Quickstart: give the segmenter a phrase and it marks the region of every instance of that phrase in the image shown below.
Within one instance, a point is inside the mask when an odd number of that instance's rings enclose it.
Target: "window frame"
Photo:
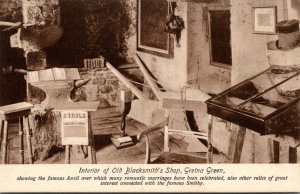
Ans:
[[[167,48],[166,50],[164,49],[157,48],[141,44],[141,22],[140,24],[141,18],[141,1],[143,0],[136,0],[137,2],[137,42],[136,46],[137,50],[138,51],[154,55],[161,57],[168,58],[173,58],[174,56],[174,43],[173,39],[170,34],[167,34],[166,32],[167,38]],[[168,3],[168,6],[167,15],[170,14],[170,8]],[[164,19],[165,21],[165,18],[161,18]]]
[[[232,69],[232,63],[230,64],[222,63],[213,61],[212,50],[212,45],[211,28],[211,12],[216,11],[229,11],[231,16],[231,12],[230,8],[222,8],[218,9],[209,9],[208,12],[208,35],[209,41],[210,59],[210,65],[227,69]],[[230,44],[231,46],[232,44],[232,40],[231,25],[230,27]],[[231,63],[232,61],[232,48],[230,45],[231,50]]]

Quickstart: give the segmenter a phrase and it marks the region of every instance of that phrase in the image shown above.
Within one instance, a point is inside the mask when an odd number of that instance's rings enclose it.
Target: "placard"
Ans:
[[[62,145],[87,145],[89,144],[88,133],[88,112],[84,111],[79,111],[74,110],[70,111],[62,111],[61,114],[62,127],[61,128]]]

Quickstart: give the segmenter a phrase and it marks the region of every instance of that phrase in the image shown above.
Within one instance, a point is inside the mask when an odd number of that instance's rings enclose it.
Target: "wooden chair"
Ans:
[[[192,163],[212,163],[212,146],[210,142],[210,137],[211,135],[210,128],[207,133],[191,131],[178,130],[169,128],[170,119],[169,115],[170,113],[170,109],[177,109],[184,110],[195,111],[199,110],[200,106],[199,106],[201,102],[193,101],[192,103],[184,100],[176,99],[177,100],[164,98],[162,102],[162,107],[166,109],[166,119],[162,122],[143,131],[136,137],[139,142],[144,137],[146,141],[146,152],[145,163],[156,163],[158,164],[183,163],[187,164]],[[205,140],[208,142],[207,150],[207,154],[203,156],[203,155],[199,157],[186,154],[178,153],[174,153],[170,152],[169,141],[169,135],[174,134],[183,136],[187,136]],[[157,157],[157,158],[150,162],[151,158],[150,141],[148,135],[153,132],[161,129],[164,128],[164,152]]]

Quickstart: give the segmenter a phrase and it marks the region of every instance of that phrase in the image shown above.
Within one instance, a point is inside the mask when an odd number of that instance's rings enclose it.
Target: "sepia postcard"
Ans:
[[[0,0],[0,192],[171,192],[300,192],[300,32],[299,28],[300,0],[79,0]]]

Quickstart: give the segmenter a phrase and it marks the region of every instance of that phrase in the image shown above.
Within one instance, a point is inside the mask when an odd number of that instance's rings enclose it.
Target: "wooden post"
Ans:
[[[70,164],[70,145],[66,145],[65,148],[65,164]]]
[[[28,116],[25,116],[23,117],[25,126],[26,134],[26,138],[27,144],[28,154],[29,164],[33,164],[33,158],[32,149],[31,138],[30,129]]]
[[[170,151],[169,144],[169,131],[168,126],[165,126],[164,133],[164,152],[169,152]]]
[[[23,164],[24,164],[24,137],[23,139],[24,135],[23,137],[24,132],[23,128],[24,128],[23,122],[23,118],[21,117],[19,117],[19,130],[20,146],[20,151],[19,149],[20,155],[20,163]]]
[[[237,133],[237,137],[235,145],[235,149],[232,162],[235,163],[240,163],[241,156],[244,143],[244,141],[246,133],[246,128],[241,126],[240,125]]]
[[[5,119],[4,121],[3,135],[2,150],[3,148],[2,153],[2,164],[6,164],[7,162],[7,149],[8,133],[8,123]]]
[[[212,138],[212,130],[213,120],[213,116],[209,114],[208,117],[208,148],[207,159],[208,163],[213,163],[213,153]]]
[[[2,137],[3,131],[3,120],[0,119],[0,152],[1,150]]]
[[[273,145],[274,159],[274,163],[279,163],[280,153],[280,143],[277,141],[273,141]]]
[[[91,145],[88,145],[88,159],[90,164],[94,163],[93,162],[92,155],[92,150]]]
[[[88,153],[91,165],[92,164],[97,164],[96,153],[94,139],[92,129],[92,125],[91,116],[89,112],[88,113],[88,122],[89,138],[89,143],[90,145],[88,147]]]
[[[289,147],[289,163],[297,163],[297,148]]]
[[[88,147],[88,159],[90,164],[93,164],[93,158],[92,143],[92,137],[93,139],[91,132],[91,125],[90,127],[91,123],[90,124],[91,120],[90,115],[88,112],[88,140],[89,140],[88,144],[89,142]]]
[[[126,130],[125,132],[126,124],[126,118],[129,113],[131,109],[131,103],[133,99],[133,95],[131,91],[129,90],[121,90],[120,95],[122,111],[122,115],[121,128],[122,133],[121,135],[122,137],[126,136]]]

